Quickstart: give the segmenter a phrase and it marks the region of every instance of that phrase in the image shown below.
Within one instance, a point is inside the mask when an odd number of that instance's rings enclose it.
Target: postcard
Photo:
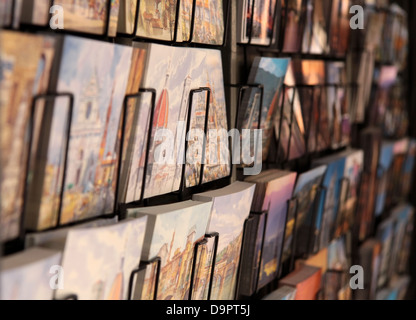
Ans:
[[[341,190],[346,193],[341,198],[346,200],[341,205],[341,213],[343,221],[343,231],[350,229],[354,225],[359,195],[359,191],[361,180],[364,164],[364,150],[356,150],[351,152],[351,154],[346,157],[345,166],[344,177],[348,179],[348,185],[343,187],[349,190]]]
[[[253,112],[253,108],[256,97],[257,90],[247,90],[243,97],[243,109],[242,118],[239,122],[239,128],[244,129],[257,129],[259,119],[261,119],[260,127],[263,131],[262,150],[262,159],[267,159],[269,148],[273,134],[274,119],[277,113],[280,108],[279,103],[279,97],[282,91],[284,81],[290,59],[267,58],[263,57],[256,57],[253,63],[249,77],[249,83],[255,83],[262,84],[264,88],[263,104],[259,116],[258,112]]]
[[[285,87],[282,93],[283,105],[283,110],[280,106],[275,118],[275,130],[276,138],[279,142],[279,157],[284,161],[290,161],[302,157],[306,151],[306,140],[305,124],[302,112],[301,101],[299,92],[299,88],[295,88],[296,83],[292,63],[290,63],[285,78]]]
[[[321,185],[326,189],[326,196],[321,198],[318,208],[318,214],[316,222],[317,229],[320,230],[319,248],[326,247],[328,243],[332,240],[335,231],[338,214],[340,191],[341,193],[341,181],[344,176],[345,166],[345,154],[340,154],[317,160],[311,165],[314,167],[322,165],[327,165],[327,169]]]
[[[263,300],[271,300],[275,301],[282,300],[286,300],[290,301],[291,300],[295,300],[296,293],[297,289],[292,287],[286,286],[282,286],[282,287],[274,291],[263,298]]]
[[[107,20],[109,0],[82,0],[78,1],[66,0],[55,0],[53,5],[59,5],[63,7],[64,11],[64,25],[65,29],[75,31],[101,35],[106,34]]]
[[[295,297],[295,300],[316,300],[319,292],[321,288],[321,282],[322,272],[320,268],[304,265],[295,271],[291,273],[279,281],[279,287],[288,286],[293,287],[297,289]]]
[[[349,44],[350,32],[350,16],[349,12],[350,8],[348,1],[338,0],[333,0],[332,4],[331,17],[331,24],[329,30],[329,39],[331,52],[332,52],[336,55],[344,55],[348,49]]]
[[[225,27],[224,22],[224,17],[223,0],[219,0],[201,1],[196,1],[195,16],[193,39],[192,42],[201,44],[222,45],[224,41],[224,31]]]
[[[214,272],[211,296],[211,300],[234,300],[235,296],[237,277],[240,260],[240,255],[242,242],[244,221],[249,217],[251,207],[255,188],[254,184],[242,182],[236,182],[229,186],[215,191],[194,195],[193,199],[199,201],[213,201],[211,216],[207,229],[207,233],[216,232],[220,234]]]
[[[400,266],[400,262],[408,259],[402,259],[405,254],[407,257],[410,251],[405,252],[405,250],[409,250],[409,248],[406,244],[407,238],[409,235],[408,229],[408,225],[413,223],[414,212],[414,208],[409,205],[402,205],[393,209],[391,216],[395,221],[394,230],[394,234],[391,253],[391,258],[389,264],[389,277],[391,278],[395,275],[399,274]]]
[[[282,10],[284,26],[284,39],[282,52],[288,52],[295,53],[300,52],[301,41],[301,37],[302,29],[301,31],[302,4],[302,0],[283,0],[282,3]]]
[[[148,261],[157,257],[161,258],[161,268],[158,286],[158,293],[157,300],[185,300],[189,299],[189,291],[192,263],[194,255],[194,249],[195,243],[203,239],[205,235],[212,208],[212,202],[187,201],[170,205],[132,209],[127,210],[130,217],[137,217],[146,216],[148,220],[142,256],[142,261]],[[151,300],[153,292],[154,283],[155,279],[148,270],[143,279],[137,281],[141,283],[141,300]]]
[[[137,32],[136,35],[142,37],[169,41],[173,40],[175,28],[174,28],[176,17],[177,0],[164,0],[160,1],[154,0],[145,0],[139,2],[139,12]]]
[[[121,170],[119,193],[118,198],[121,203],[139,201],[141,197],[144,172],[145,159],[147,151],[147,143],[150,124],[151,99],[152,97],[151,93],[139,93],[140,88],[145,67],[146,55],[146,51],[139,48],[133,48],[132,62],[128,84],[127,83],[126,95],[132,95],[125,101],[127,109],[125,123],[123,154]]]
[[[0,300],[52,300],[54,292],[50,285],[54,272],[50,273],[55,267],[61,265],[61,252],[54,250],[34,247],[18,253],[2,258],[1,264],[0,279],[1,283],[0,296]]]
[[[389,182],[389,180],[394,154],[393,152],[394,144],[393,142],[383,141],[381,148],[378,167],[377,172],[377,176],[379,180],[378,188],[377,192],[375,208],[375,215],[379,216],[383,213],[386,199],[387,186]]]
[[[377,239],[381,242],[380,263],[379,272],[377,280],[377,287],[378,289],[383,287],[387,284],[388,280],[389,265],[391,261],[392,255],[392,249],[394,233],[394,220],[391,218],[389,218],[380,225],[377,230]]]
[[[70,230],[67,236],[65,246],[62,263],[65,273],[65,287],[57,291],[57,298],[76,293],[78,300],[126,300],[131,272],[139,266],[143,245],[147,220],[146,216],[138,219],[131,219],[112,225],[93,228],[78,228]]]
[[[238,32],[238,38],[241,43],[247,43],[259,45],[268,45],[271,43],[271,39],[273,35],[273,21],[275,17],[276,0],[247,0],[240,2],[238,2],[239,8],[238,12],[241,12],[241,23],[237,23],[239,27]],[[240,20],[240,13],[239,18]]]
[[[117,27],[117,31],[123,34],[129,34],[129,35],[133,34],[135,30],[136,21],[136,17],[138,1],[136,0],[125,0],[120,2],[119,15],[118,23]]]
[[[58,92],[72,92],[75,96],[68,154],[68,164],[64,184],[64,196],[60,224],[64,224],[110,213],[114,210],[119,150],[118,135],[122,108],[126,91],[132,58],[132,48],[114,44],[66,36],[64,43],[63,52],[57,86]],[[55,149],[56,158],[61,150]]]
[[[50,4],[48,1],[36,0],[23,0],[22,5],[21,22],[24,23],[32,24],[36,25],[45,26],[49,23],[50,15],[49,17]],[[0,12],[3,12],[0,8]],[[10,2],[12,1],[7,1]]]
[[[256,190],[252,207],[252,212],[257,212],[268,211],[267,222],[265,232],[262,257],[260,262],[261,268],[259,282],[259,288],[263,287],[274,279],[278,274],[281,263],[285,233],[285,228],[287,220],[288,202],[292,197],[293,190],[297,174],[293,172],[277,170],[263,171],[263,175],[250,177],[245,181],[256,183]]]
[[[323,165],[302,174],[298,177],[295,188],[294,187],[293,198],[297,198],[297,210],[296,217],[289,217],[286,228],[285,245],[283,259],[286,260],[293,254],[297,257],[303,257],[304,255],[312,252],[313,248],[310,244],[319,236],[319,229],[316,228],[316,212],[313,212],[316,208],[315,204],[317,195],[327,168],[327,166]],[[294,253],[291,249],[294,239],[294,235],[296,238]]]
[[[7,31],[3,31],[0,36],[1,50],[2,77],[0,79],[1,98],[0,102],[1,108],[0,120],[1,134],[1,162],[2,168],[1,191],[1,228],[0,233],[2,242],[16,238],[19,234],[21,213],[23,208],[23,194],[26,178],[26,171],[28,152],[26,140],[26,131],[30,115],[30,110],[32,99],[32,93],[37,92],[36,83],[39,83],[39,76],[42,72],[42,61],[41,56],[45,43],[43,37],[39,36]],[[26,50],[28,45],[32,47],[30,51]]]

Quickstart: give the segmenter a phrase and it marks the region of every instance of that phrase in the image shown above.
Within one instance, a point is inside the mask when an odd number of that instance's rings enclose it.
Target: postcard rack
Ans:
[[[156,264],[156,271],[153,276],[150,277],[153,279],[154,286],[153,293],[153,300],[157,300],[158,292],[158,288],[160,276],[161,266],[161,257],[157,257],[149,261],[141,261],[137,269],[133,270],[131,274],[129,279],[128,296],[128,300],[134,300],[134,284],[136,276],[141,272],[146,272],[149,266],[152,266]]]

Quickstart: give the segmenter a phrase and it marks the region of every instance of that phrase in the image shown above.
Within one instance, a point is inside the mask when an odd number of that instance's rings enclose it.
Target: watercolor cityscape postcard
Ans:
[[[254,184],[242,182],[236,182],[229,186],[215,191],[194,195],[193,199],[199,201],[213,201],[211,216],[206,233],[216,232],[220,233],[215,265],[211,296],[211,300],[233,300],[235,296],[237,277],[240,260],[240,255],[242,242],[244,222],[249,216],[255,188]]]
[[[272,30],[275,11],[276,0],[259,0],[255,1],[251,0],[245,0],[237,3],[242,6],[241,7],[238,12],[241,12],[241,23],[238,36],[241,43],[249,43],[259,45],[269,45],[274,31]]]
[[[192,264],[195,243],[204,238],[212,206],[212,202],[187,201],[170,205],[132,209],[128,209],[128,216],[133,217],[147,216],[148,220],[142,256],[142,261],[149,261],[154,258],[159,257],[161,260],[161,268],[158,286],[158,300],[187,300],[189,297],[189,290]],[[153,296],[153,290],[155,283],[154,270],[149,269],[145,274],[145,278],[137,281],[141,282],[141,300],[151,300]]]
[[[216,45],[222,45],[224,41],[224,19],[223,0],[212,0],[208,1],[200,0],[196,1],[194,29],[193,38],[192,42],[197,43]]]
[[[295,224],[295,217],[288,217],[288,221],[286,229],[285,243],[283,259],[284,261],[290,257],[293,236],[296,236],[295,248],[294,252],[295,256],[300,257],[311,252],[312,250],[311,243],[319,236],[319,231],[316,227],[316,220],[315,203],[319,188],[321,186],[324,175],[327,169],[326,164],[299,175],[292,197],[297,199],[297,206],[296,227]]]
[[[247,182],[255,182],[257,185],[252,208],[252,212],[257,212],[268,211],[267,222],[265,232],[265,242],[263,245],[263,251],[262,258],[260,263],[261,267],[259,282],[260,289],[274,279],[278,274],[280,266],[287,219],[288,202],[291,198],[296,180],[297,173],[293,172],[276,170],[265,171],[261,176],[246,179]]]
[[[59,5],[63,7],[64,11],[64,25],[65,29],[70,30],[101,35],[106,33],[107,19],[108,1],[112,0],[79,0],[75,1],[71,0],[55,0],[53,5]]]
[[[30,115],[30,110],[33,93],[39,93],[37,88],[41,81],[41,76],[45,70],[42,61],[41,56],[44,49],[45,41],[43,37],[34,35],[23,34],[15,32],[3,31],[0,36],[1,47],[0,52],[0,58],[2,70],[0,77],[0,96],[1,154],[0,161],[2,168],[2,175],[0,183],[1,189],[1,207],[0,214],[1,226],[0,235],[3,242],[18,237],[21,214],[23,207],[23,194],[26,178],[25,174],[27,165],[28,149],[26,138],[26,131]],[[28,44],[32,50],[27,50]]]
[[[53,267],[61,265],[61,252],[47,249],[34,247],[19,253],[2,258],[0,265],[0,280],[1,284],[0,291],[0,300],[52,300],[53,296],[53,290],[50,285],[51,279],[51,271]]]
[[[136,219],[130,219],[113,225],[94,228],[79,228],[70,230],[66,240],[62,264],[65,271],[65,287],[57,291],[58,298],[72,294],[76,294],[79,300],[127,300],[128,286],[131,272],[139,266],[146,226],[147,218],[143,217]]]
[[[132,48],[124,46],[67,36],[64,42],[63,53],[57,87],[58,92],[72,92],[75,96],[68,154],[68,162],[67,171],[64,183],[64,196],[60,224],[65,224],[76,221],[113,212],[114,208],[119,150],[118,134],[122,107],[128,81],[132,55]],[[57,159],[61,150],[56,149]]]

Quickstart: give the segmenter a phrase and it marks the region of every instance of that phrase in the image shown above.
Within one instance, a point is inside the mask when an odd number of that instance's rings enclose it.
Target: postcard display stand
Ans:
[[[109,36],[111,1],[106,2],[107,11],[105,32],[100,36],[64,30],[51,30],[48,26],[20,25],[20,30],[28,32],[45,31],[53,33],[73,34],[109,42],[126,41],[151,42],[186,47],[216,48],[221,50],[224,64],[224,75],[228,122],[238,128],[239,113],[242,112],[243,96],[248,89],[260,91],[259,118],[262,119],[262,108],[264,96],[264,88],[262,84],[246,83],[249,67],[254,56],[291,57],[329,61],[345,61],[347,57],[334,54],[315,54],[301,52],[283,53],[284,33],[288,8],[281,8],[281,1],[276,1],[271,29],[272,33],[269,43],[265,45],[252,44],[253,20],[251,18],[247,43],[238,43],[236,33],[237,1],[223,0],[224,18],[224,36],[222,45],[210,45],[193,43],[193,39],[197,0],[193,0],[189,39],[181,42],[177,42],[178,24],[181,0],[176,0],[174,32],[171,40],[165,41],[136,37],[139,21],[140,0],[136,8],[136,18],[132,34],[119,34],[115,37]],[[205,148],[204,144],[200,168],[199,183],[194,187],[187,188],[185,181],[186,162],[182,168],[180,190],[166,195],[145,199],[146,175],[143,176],[140,200],[133,203],[122,203],[118,202],[120,190],[120,179],[126,130],[126,120],[129,99],[139,99],[145,94],[151,94],[151,103],[150,124],[153,122],[157,93],[154,88],[141,88],[138,93],[126,96],[124,101],[117,173],[116,194],[113,213],[91,219],[65,225],[59,225],[61,215],[64,191],[63,182],[60,192],[60,201],[57,226],[46,231],[75,225],[103,218],[112,218],[117,217],[121,220],[125,219],[127,208],[133,208],[164,204],[191,199],[192,194],[223,187],[241,178],[241,167],[233,164],[232,159],[241,156],[230,148],[230,176],[208,183],[203,183]],[[310,119],[316,105],[319,122],[321,118],[321,100],[322,92],[332,87],[335,91],[344,90],[348,100],[348,111],[353,107],[360,84],[356,83],[283,86],[280,93],[280,119],[279,132],[274,134],[272,156],[263,163],[264,167],[301,170],[314,159],[326,153],[308,149],[309,141],[314,140],[318,144],[318,130],[311,136],[311,123],[305,124],[305,140],[306,152],[303,159],[290,160],[288,155],[281,155],[280,150],[286,92],[292,90],[290,105],[289,134],[286,150],[290,150],[295,116],[294,101],[295,94],[300,90],[307,91],[311,102]],[[284,234],[286,234],[286,223],[289,216],[294,216],[293,235],[290,259],[285,264],[279,263],[278,277],[271,283],[260,289],[259,282],[261,269],[259,265],[253,297],[238,297],[244,299],[260,298],[265,294],[277,288],[278,280],[294,270],[295,258],[307,258],[307,253],[302,257],[295,257],[297,223],[298,199],[294,198],[288,201]],[[65,181],[71,123],[75,96],[71,93],[51,93],[33,97],[32,110],[28,128],[29,136],[28,155],[32,152],[37,102],[46,101],[45,107],[54,108],[56,98],[66,97],[68,101],[67,130],[65,139],[64,170],[61,180]],[[194,291],[197,268],[198,254],[210,239],[214,241],[213,258],[208,278],[208,301],[211,297],[218,245],[221,235],[215,232],[205,235],[204,239],[195,244],[192,262],[192,269],[189,293],[190,300]],[[130,275],[128,298],[134,300],[134,285],[137,275],[150,267],[154,268],[154,286],[153,299],[157,300],[159,280],[162,262],[160,257],[155,257],[149,261],[142,261]],[[187,133],[191,125],[193,95],[206,92],[206,102],[204,132],[207,137],[211,89],[206,87],[190,90],[187,123]],[[29,230],[24,229],[26,206],[25,202],[21,222],[21,231],[18,239],[5,243],[3,250],[6,255],[20,251],[24,248],[25,235]],[[264,225],[260,235],[261,241],[260,262],[263,254],[268,213],[268,209],[262,212],[252,212],[244,224],[243,238],[253,221],[253,216],[263,217]],[[325,187],[319,186],[313,205],[313,222],[317,219],[319,200],[325,199],[327,192]],[[350,186],[350,181],[344,177],[341,182],[339,204],[344,203]],[[148,132],[144,169],[148,168],[152,132]],[[317,254],[319,246],[310,240],[310,248],[305,248],[305,252]],[[241,267],[240,263],[237,274],[236,299],[238,292],[238,286]],[[64,300],[77,300],[77,295],[68,295]],[[321,236],[310,230],[309,239]],[[27,162],[27,178],[31,165],[31,156]],[[27,180],[24,192],[26,200],[29,184]],[[369,174],[363,172],[361,179],[368,179]],[[302,18],[299,24],[301,30],[305,23]],[[251,11],[254,11],[256,0],[253,0]],[[338,216],[342,213],[341,204],[338,209]],[[185,155],[189,147],[185,141]],[[261,120],[256,128],[261,130]],[[237,89],[238,95],[233,94],[233,90]],[[354,224],[354,233],[359,232]],[[368,226],[367,230],[373,230],[372,226]],[[284,251],[281,251],[280,262]],[[16,1],[12,1],[13,8]],[[11,25],[5,29],[12,29]],[[55,3],[51,0],[50,5]],[[358,200],[356,206],[360,205]]]

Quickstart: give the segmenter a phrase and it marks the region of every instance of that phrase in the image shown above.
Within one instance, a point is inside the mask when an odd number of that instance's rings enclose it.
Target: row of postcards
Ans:
[[[376,183],[373,201],[360,183],[370,151],[350,150],[313,162],[311,170],[301,174],[282,170],[267,170],[256,176],[248,177],[245,182],[236,182],[224,188],[193,195],[192,200],[153,207],[132,207],[125,210],[126,220],[102,219],[79,226],[26,235],[26,248],[23,252],[1,258],[2,299],[42,299],[76,297],[80,299],[143,299],[173,300],[194,299],[230,300],[252,295],[280,278],[280,284],[294,288],[313,276],[313,282],[319,284],[322,276],[322,268],[302,268],[302,264],[311,267],[311,262],[303,263],[297,259],[307,260],[316,254],[326,250],[332,251],[329,271],[343,271],[350,267],[342,256],[344,250],[336,244],[350,234],[354,236],[371,223],[366,215],[370,203],[385,201],[386,196],[380,183]],[[380,274],[377,278],[376,289],[384,289],[392,276],[406,273],[412,233],[413,208],[405,205],[397,207],[392,214],[389,208],[383,212],[389,218],[378,229],[376,241],[368,240],[370,233],[362,239],[379,245],[378,266],[366,261],[364,249],[360,249],[360,266]],[[404,158],[399,166],[400,182],[408,181],[414,166],[415,142],[411,143],[411,154],[404,140],[395,152],[395,159]],[[320,285],[310,292],[296,292],[297,299],[311,299],[317,297]],[[410,185],[400,183],[399,199],[404,199]],[[374,220],[377,214],[373,211],[370,220]],[[384,185],[389,187],[393,182],[388,180]],[[386,171],[398,173],[397,168]]]
[[[408,33],[406,25],[406,13],[397,5],[388,6],[385,1],[377,2],[372,0],[360,1],[325,0],[292,1],[268,0],[246,0],[237,2],[237,41],[242,44],[278,47],[281,52],[296,53],[344,55],[350,47],[370,48],[375,50],[379,59],[404,65]],[[115,1],[103,0],[91,2],[87,0],[77,1],[57,0],[53,1],[5,0],[0,3],[0,25],[18,28],[20,24],[56,29],[62,27],[65,31],[112,37],[127,36],[153,41],[162,41],[172,43],[191,43],[220,46],[224,44],[231,7],[231,1],[215,0],[203,1],[187,0],[175,1],[138,0]],[[354,9],[355,17],[350,12],[357,4],[362,11]]]

